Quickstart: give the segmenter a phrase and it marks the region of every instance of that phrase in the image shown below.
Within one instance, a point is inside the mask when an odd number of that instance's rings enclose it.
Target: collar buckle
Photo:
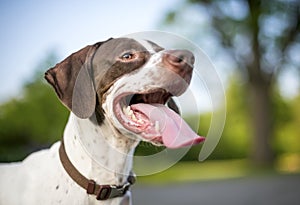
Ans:
[[[110,198],[111,198],[112,187],[109,185],[101,185],[99,190],[96,196],[96,199],[99,200],[106,200]]]
[[[128,182],[121,186],[109,185],[99,185],[101,186],[97,194],[96,199],[99,200],[106,200],[112,198],[124,196],[124,195],[128,190],[131,185],[132,184]]]
[[[125,184],[120,186],[114,185],[101,185],[97,184],[94,180],[90,179],[88,179],[79,172],[74,166],[69,159],[66,153],[63,141],[62,140],[59,150],[59,154],[60,160],[65,170],[72,179],[80,186],[87,191],[87,194],[94,195],[96,195],[96,199],[99,200],[105,200],[117,197],[121,197],[124,196],[129,189],[131,185],[135,184],[136,177],[132,171],[129,175]]]

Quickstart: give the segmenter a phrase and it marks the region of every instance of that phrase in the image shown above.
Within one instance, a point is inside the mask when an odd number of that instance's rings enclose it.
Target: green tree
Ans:
[[[44,72],[57,61],[54,54],[50,54],[39,66],[32,79],[25,84],[21,93],[22,94],[0,105],[0,161],[22,160],[28,153],[51,145],[55,141],[61,138],[63,132],[63,128],[67,118],[68,112],[66,108],[61,105],[54,93],[50,87],[43,78]]]
[[[299,68],[297,57],[295,57],[295,53],[299,52],[300,32],[300,1],[289,1],[245,0],[187,0],[185,5],[176,10],[169,12],[166,18],[166,25],[176,25],[180,24],[180,30],[176,32],[186,31],[185,35],[189,35],[192,39],[201,44],[202,41],[207,48],[218,47],[212,51],[218,53],[222,56],[230,56],[237,66],[246,83],[244,87],[245,96],[248,102],[248,113],[250,116],[252,147],[250,154],[254,163],[258,165],[272,165],[274,160],[274,151],[272,148],[272,136],[274,136],[274,121],[272,96],[275,83],[284,68],[293,67]],[[201,13],[201,17],[197,18]]]
[[[226,92],[227,103],[226,116],[226,125],[219,143],[216,148],[211,157],[213,158],[222,159],[246,158],[249,151],[251,134],[249,131],[251,127],[249,121],[249,112],[247,109],[247,103],[246,92],[245,94],[244,89],[245,84],[238,80],[238,76],[234,76],[229,79],[229,83]]]
[[[300,123],[300,94],[292,100],[285,100],[277,96],[276,99],[280,99],[274,102],[274,106],[276,109],[275,113],[276,117],[275,124],[275,139],[274,146],[278,153],[300,154],[300,131],[299,127]]]

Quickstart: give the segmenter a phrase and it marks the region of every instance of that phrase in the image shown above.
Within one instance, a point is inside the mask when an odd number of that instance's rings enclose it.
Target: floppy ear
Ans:
[[[71,110],[74,114],[80,118],[87,118],[91,116],[95,110],[96,102],[96,94],[93,79],[92,69],[91,65],[94,54],[102,43],[102,41],[93,45],[86,46],[86,47],[72,54],[54,67],[49,69],[45,74],[45,78],[53,87],[62,103]]]

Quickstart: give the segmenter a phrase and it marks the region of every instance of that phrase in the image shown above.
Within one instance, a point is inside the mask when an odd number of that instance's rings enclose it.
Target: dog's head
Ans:
[[[54,67],[48,70],[45,75],[46,80],[53,86],[58,96],[64,105],[70,109],[74,114],[80,118],[88,118],[94,114],[96,115],[99,125],[106,119],[112,124],[114,129],[126,136],[134,136],[145,141],[149,141],[157,145],[163,144],[168,147],[174,148],[201,142],[205,139],[200,137],[194,133],[178,114],[179,110],[171,96],[179,96],[186,90],[191,80],[194,61],[194,57],[192,53],[186,50],[167,50],[150,41],[137,41],[133,39],[125,38],[119,38],[115,39],[111,39],[88,46],[71,55]]]

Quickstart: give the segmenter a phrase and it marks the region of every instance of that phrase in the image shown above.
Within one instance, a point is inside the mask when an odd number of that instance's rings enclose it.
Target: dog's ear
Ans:
[[[167,106],[175,112],[180,115],[180,111],[177,105],[173,99],[174,98],[170,98],[168,102],[167,101]]]
[[[80,118],[87,118],[91,116],[95,110],[96,102],[96,94],[93,79],[93,73],[91,65],[94,54],[102,43],[102,41],[93,45],[86,46],[86,47],[72,54],[54,67],[49,69],[45,74],[45,78],[53,87],[62,103],[71,110],[74,114]]]

